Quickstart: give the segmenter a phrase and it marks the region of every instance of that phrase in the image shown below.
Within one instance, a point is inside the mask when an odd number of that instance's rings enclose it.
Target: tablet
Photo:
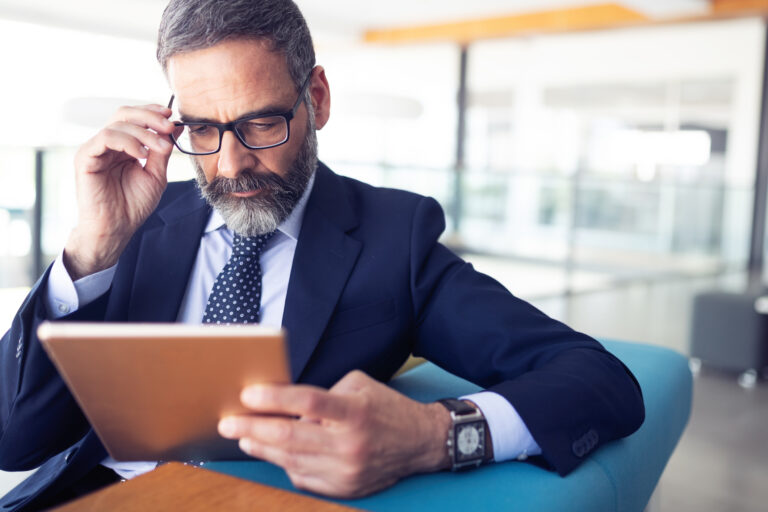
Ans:
[[[253,325],[225,325],[142,324],[44,322],[38,329],[39,339],[110,455],[118,461],[143,461],[164,460],[193,461],[249,459],[238,447],[237,442],[220,437],[217,430],[218,420],[224,416],[250,412],[240,404],[239,395],[244,386],[259,383],[290,383],[284,331]]]

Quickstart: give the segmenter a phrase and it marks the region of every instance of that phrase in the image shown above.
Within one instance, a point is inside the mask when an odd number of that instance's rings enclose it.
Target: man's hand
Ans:
[[[73,280],[110,267],[116,262],[133,234],[156,207],[167,183],[167,165],[173,146],[168,137],[175,127],[169,120],[172,111],[160,105],[148,105],[139,107],[124,107],[118,110],[110,124],[82,146],[76,154],[75,164],[78,206],[78,223],[70,235],[64,251],[64,263]]]
[[[330,496],[347,498],[360,497],[392,485],[399,479],[410,474],[433,471],[450,467],[446,444],[451,421],[448,411],[439,403],[423,404],[412,400],[358,371],[352,371],[329,390],[304,385],[252,386],[242,392],[241,401],[258,416],[233,416],[220,420],[219,429],[222,436],[240,440],[240,449],[249,454],[283,467],[296,487]]]

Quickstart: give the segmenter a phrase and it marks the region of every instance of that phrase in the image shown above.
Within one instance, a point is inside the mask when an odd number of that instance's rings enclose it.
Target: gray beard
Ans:
[[[284,177],[272,172],[262,173],[247,169],[242,170],[235,179],[216,177],[208,184],[202,168],[197,160],[193,158],[199,188],[202,196],[212,207],[220,212],[228,228],[241,236],[250,237],[266,234],[274,231],[288,218],[303,195],[309,181],[317,166],[317,138],[314,126],[308,126],[307,134],[295,158]],[[232,196],[232,193],[252,191],[264,188],[264,192],[255,197],[244,198]]]

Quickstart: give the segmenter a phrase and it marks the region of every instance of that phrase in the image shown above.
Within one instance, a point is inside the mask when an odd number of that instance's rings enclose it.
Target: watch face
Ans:
[[[485,433],[484,422],[480,421],[457,426],[455,431],[456,447],[456,458],[458,462],[480,458],[484,457],[484,451]]]

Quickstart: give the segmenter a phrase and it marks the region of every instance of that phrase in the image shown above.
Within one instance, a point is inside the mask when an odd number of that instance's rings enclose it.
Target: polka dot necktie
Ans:
[[[227,263],[216,279],[208,301],[202,323],[226,324],[237,323],[257,323],[259,319],[262,285],[262,276],[259,258],[268,240],[273,236],[274,232],[254,237],[241,237],[238,233],[234,235],[232,255]]]

